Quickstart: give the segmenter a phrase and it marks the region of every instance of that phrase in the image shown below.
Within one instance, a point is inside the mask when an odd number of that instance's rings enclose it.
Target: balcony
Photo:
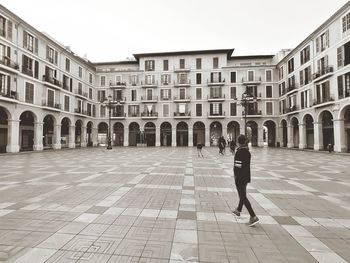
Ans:
[[[27,75],[31,77],[33,77],[33,70],[31,69],[25,68],[27,67],[22,66],[22,73]]]
[[[261,117],[262,115],[262,111],[260,110],[248,110],[247,115],[247,116],[252,117]],[[242,111],[242,116],[245,116],[245,111]]]
[[[144,119],[157,119],[158,117],[158,112],[156,112],[150,111],[152,112],[143,111],[145,112],[141,112],[141,118]]]
[[[111,116],[112,119],[125,119],[126,117],[126,113],[124,112],[113,112]]]
[[[141,102],[144,103],[156,103],[158,100],[158,96],[147,96],[145,97],[141,96]]]
[[[56,79],[56,78],[45,75],[43,75],[43,80],[45,83],[45,85],[56,89],[62,87],[62,83]]]
[[[183,113],[178,112],[174,112],[174,118],[177,119],[189,119],[191,117],[191,113],[192,112],[188,111]]]
[[[261,77],[252,79],[246,78],[242,78],[242,84],[245,85],[257,85],[261,84],[262,81]]]
[[[130,113],[129,112],[128,117],[140,117],[140,113],[136,112],[138,113]]]
[[[287,94],[288,94],[288,95],[293,93],[298,91],[296,90],[299,88],[298,84],[294,83],[295,84],[288,85],[287,87],[284,91],[284,94],[282,91],[282,95]]]
[[[188,66],[183,66],[185,67],[180,67],[178,68],[174,67],[174,71],[175,73],[179,73],[190,72],[190,67]]]
[[[158,87],[158,81],[141,81],[141,86],[144,88],[154,88]]]
[[[49,101],[43,100],[42,102],[42,106],[48,108],[49,110],[60,111],[62,107],[61,104],[57,103],[52,102],[54,101]]]
[[[313,102],[313,106],[316,108],[327,106],[335,103],[334,100],[335,99],[331,96],[322,98],[318,99],[315,99]]]
[[[222,111],[218,113],[209,112],[207,113],[207,117],[210,119],[212,119],[225,118],[225,112],[222,112]]]
[[[122,98],[124,97],[113,97],[111,101],[113,103],[119,104],[117,103],[124,104],[126,101],[126,97]]]
[[[319,71],[313,74],[313,80],[314,82],[318,82],[330,77],[331,75],[332,77],[334,69],[333,66],[328,66],[326,67],[325,67]]]
[[[88,95],[88,93],[86,92],[82,92],[84,91],[77,89],[79,90],[75,90],[74,94],[79,97],[83,99],[87,99]]]
[[[7,91],[0,91],[0,98],[3,100],[5,100],[9,102],[16,102],[17,99],[18,101],[18,95],[16,91],[9,90]]]
[[[184,79],[186,80],[182,80],[174,81],[174,87],[190,87],[191,83],[191,80],[189,79]]]
[[[291,114],[292,114],[299,110],[299,106],[293,105],[295,106],[292,106],[283,110],[283,114],[288,114],[286,115]]]
[[[207,81],[207,85],[210,86],[221,86],[225,85],[225,79],[218,78],[220,79],[208,79]]]
[[[173,98],[174,102],[190,102],[191,98],[190,96],[185,96],[183,97],[179,96],[181,97],[177,96],[174,96]]]
[[[225,99],[225,94],[221,94],[219,95],[208,95],[207,98],[208,101],[224,101]]]
[[[6,66],[8,71],[15,73],[17,73],[18,69],[19,69],[19,65],[11,60],[9,57],[5,56],[4,56],[0,58],[0,65],[5,66]]]
[[[79,109],[81,108],[75,108],[74,111],[74,113],[82,115],[85,117],[87,115],[87,111],[85,110]]]
[[[115,81],[110,81],[109,83],[109,87],[112,88],[125,88],[127,84],[126,82],[122,82],[118,81],[119,82]]]

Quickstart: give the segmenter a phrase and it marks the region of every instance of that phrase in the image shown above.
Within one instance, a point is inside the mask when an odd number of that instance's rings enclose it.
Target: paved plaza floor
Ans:
[[[104,148],[79,149],[10,155],[0,155],[0,261],[28,263],[57,262],[143,262],[270,262],[322,262],[327,263],[350,262],[350,156],[323,153],[261,148],[252,149],[252,182],[249,186],[248,197],[262,222],[252,228],[245,225],[249,218],[246,209],[239,219],[230,212],[236,208],[238,200],[232,176],[233,155],[219,156],[217,148],[204,147],[203,151],[205,158],[197,158],[196,148],[115,148],[109,151]]]

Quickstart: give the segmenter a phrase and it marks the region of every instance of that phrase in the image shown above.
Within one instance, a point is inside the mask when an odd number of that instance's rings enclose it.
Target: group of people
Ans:
[[[228,145],[230,149],[231,154],[233,155],[235,153],[236,145],[237,147],[235,140],[227,140],[227,144],[225,139],[222,135],[218,140],[218,142],[219,154],[224,155],[225,155],[226,144],[227,146]]]

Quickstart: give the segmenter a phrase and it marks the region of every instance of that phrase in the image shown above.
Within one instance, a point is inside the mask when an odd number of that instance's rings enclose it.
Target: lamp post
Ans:
[[[249,103],[255,99],[252,97],[245,91],[242,95],[241,104],[244,108],[244,123],[245,127],[244,125],[245,136],[247,136],[247,111]]]
[[[105,103],[105,104],[108,109],[108,111],[109,121],[107,138],[108,142],[107,149],[110,150],[112,149],[112,145],[111,130],[111,109],[114,107],[112,103],[112,96],[110,95],[109,94],[108,99]]]

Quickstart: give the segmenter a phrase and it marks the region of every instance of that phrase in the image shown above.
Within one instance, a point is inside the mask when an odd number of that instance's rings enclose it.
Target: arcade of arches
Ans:
[[[8,109],[0,106],[0,153],[52,149],[69,148],[106,145],[108,137],[108,123],[101,121],[99,123],[66,117],[59,118],[49,113],[40,117],[32,111],[22,111],[16,119]],[[350,152],[350,105],[341,109],[337,115],[325,109],[315,116],[308,113],[301,117],[294,116],[288,119],[282,119],[278,122],[271,119],[263,122],[251,120],[247,121],[247,134],[252,146],[278,146],[292,148],[305,148],[319,150],[326,150],[329,144],[334,145],[335,152]],[[161,123],[147,122],[143,124],[135,121],[130,123],[114,122],[111,128],[111,138],[114,146],[195,146],[199,143],[209,146],[216,146],[219,137],[223,136],[228,140],[237,140],[238,135],[244,132],[244,124],[234,121],[224,123],[219,121],[205,122],[197,121],[192,124],[182,121],[175,123],[165,121]]]

